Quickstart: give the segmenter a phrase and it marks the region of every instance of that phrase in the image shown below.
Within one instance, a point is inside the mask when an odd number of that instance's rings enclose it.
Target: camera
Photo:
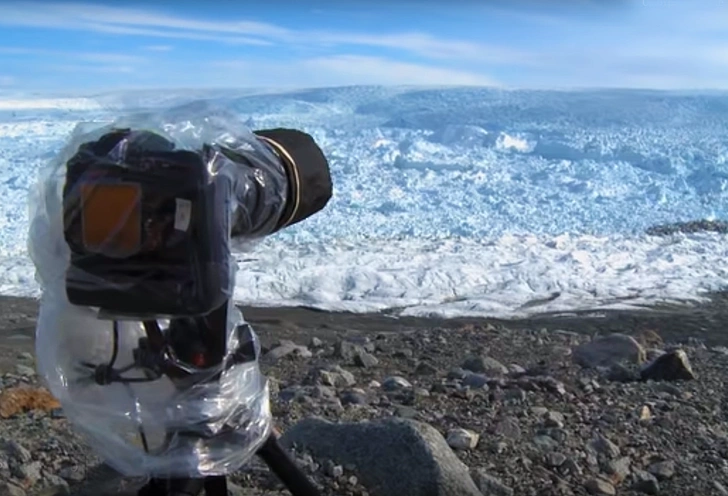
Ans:
[[[120,316],[184,316],[205,315],[220,307],[231,297],[234,269],[228,241],[232,237],[258,237],[270,234],[301,221],[322,209],[331,197],[331,180],[327,160],[310,136],[300,131],[280,128],[253,132],[260,143],[260,150],[252,149],[249,142],[205,143],[197,150],[178,149],[172,141],[152,131],[127,129],[113,129],[94,141],[83,143],[66,164],[66,180],[63,190],[63,211],[64,237],[70,249],[70,263],[66,273],[66,290],[69,301],[76,305],[96,307],[109,314]]]
[[[144,495],[196,494],[201,484],[220,482],[258,453],[292,487],[312,487],[277,445],[273,433],[268,383],[259,366],[260,342],[233,299],[237,267],[232,240],[255,241],[292,226],[323,210],[332,196],[332,180],[327,159],[311,134],[288,128],[248,129],[234,113],[200,103],[125,116],[98,128],[95,123],[80,123],[68,143],[41,172],[40,182],[30,195],[31,215],[29,250],[42,291],[35,341],[38,371],[76,429],[80,431],[99,456],[123,475],[152,477]],[[180,492],[167,487],[169,483],[198,488]],[[219,486],[207,495],[227,493]]]

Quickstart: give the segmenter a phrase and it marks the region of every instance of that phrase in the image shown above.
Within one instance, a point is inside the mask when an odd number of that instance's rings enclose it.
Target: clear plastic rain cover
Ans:
[[[230,231],[249,241],[270,233],[280,218],[286,200],[286,175],[275,153],[235,116],[200,103],[152,113],[131,115],[110,123],[79,124],[66,146],[42,172],[38,187],[32,192],[29,249],[42,290],[36,336],[37,369],[76,430],[107,463],[126,476],[197,477],[228,474],[250,461],[271,430],[268,384],[258,365],[260,346],[255,333],[232,302],[236,267],[231,253]],[[206,321],[211,308],[223,319],[206,331],[195,326]],[[154,352],[153,342],[162,335],[163,349]],[[218,336],[199,335],[214,328]],[[149,326],[156,327],[157,335],[150,337]]]

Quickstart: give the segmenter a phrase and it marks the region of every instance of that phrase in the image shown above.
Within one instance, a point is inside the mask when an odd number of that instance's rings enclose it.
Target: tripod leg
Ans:
[[[263,460],[274,474],[281,480],[293,496],[321,496],[320,492],[312,482],[279,443],[276,435],[272,433],[264,444],[257,453]]]
[[[204,482],[205,496],[228,496],[227,479],[225,476],[211,476],[206,478]]]
[[[200,479],[151,479],[137,494],[137,496],[199,496],[204,487],[204,480]]]

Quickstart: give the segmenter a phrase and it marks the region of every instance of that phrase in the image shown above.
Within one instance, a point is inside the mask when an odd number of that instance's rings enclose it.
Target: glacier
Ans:
[[[237,112],[253,129],[280,126],[300,128],[316,137],[331,163],[335,194],[323,213],[264,240],[253,252],[238,252],[239,269],[235,298],[245,305],[302,305],[322,309],[360,312],[385,311],[393,315],[524,317],[535,313],[643,307],[663,302],[696,302],[728,286],[726,230],[650,234],[655,226],[694,220],[728,220],[728,101],[722,93],[705,93],[616,90],[543,91],[478,88],[356,86],[288,91],[240,90],[110,93],[79,98],[0,100],[0,293],[33,297],[39,293],[26,247],[28,222],[27,191],[34,184],[40,166],[58,151],[77,123],[90,120],[107,123],[115,114],[205,99]]]

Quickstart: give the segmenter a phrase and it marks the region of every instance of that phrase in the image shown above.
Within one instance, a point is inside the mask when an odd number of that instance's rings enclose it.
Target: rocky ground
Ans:
[[[246,312],[262,339],[265,353],[261,364],[271,379],[274,413],[285,444],[295,449],[300,462],[327,495],[381,496],[636,495],[654,494],[676,496],[728,495],[728,402],[726,398],[728,348],[699,336],[722,331],[718,327],[681,339],[673,324],[680,319],[632,318],[630,327],[623,326],[625,320],[599,321],[600,336],[595,336],[593,322],[582,319],[521,322],[408,319],[277,309]],[[30,334],[36,309],[34,301],[2,298],[0,302],[0,375],[0,496],[132,494],[138,481],[123,480],[104,467],[73,433],[54,399],[43,392],[34,373]],[[288,495],[260,462],[256,461],[231,477],[235,495]]]

